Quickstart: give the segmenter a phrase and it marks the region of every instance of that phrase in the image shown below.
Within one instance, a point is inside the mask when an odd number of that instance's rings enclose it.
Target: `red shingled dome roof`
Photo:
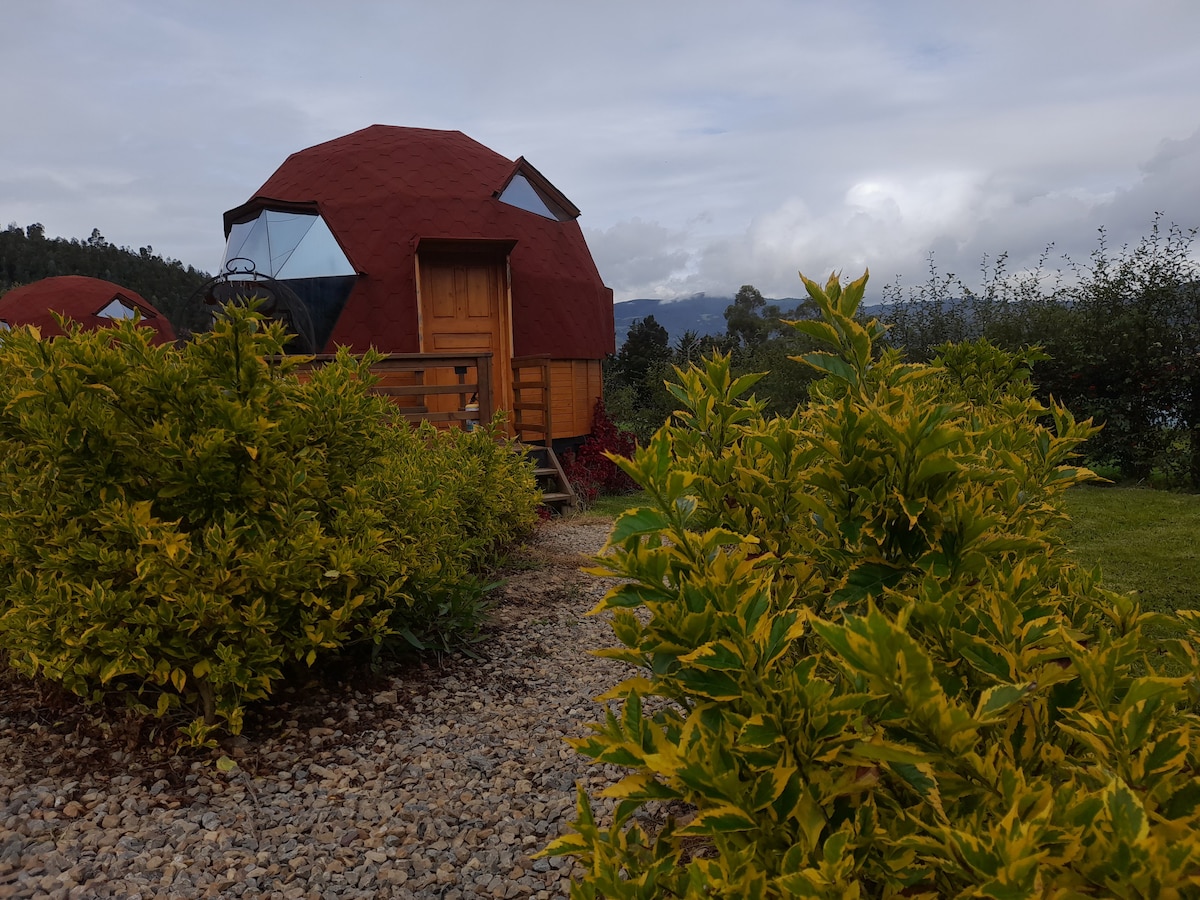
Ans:
[[[0,299],[0,320],[12,327],[28,325],[37,327],[45,338],[64,334],[52,314],[57,313],[80,324],[87,330],[111,326],[117,320],[132,316],[134,311],[142,317],[138,325],[155,330],[155,343],[173,342],[177,337],[165,317],[136,292],[102,279],[72,275],[47,278],[7,291]]]
[[[474,242],[490,246],[511,246],[510,262],[514,351],[518,355],[548,353],[557,358],[599,359],[614,351],[612,292],[603,284],[575,217],[579,211],[523,158],[513,162],[459,132],[376,125],[292,154],[246,204],[225,214],[225,232],[264,209],[319,212],[359,276],[324,350],[343,344],[360,351],[371,345],[389,352],[417,352],[419,348],[415,267],[416,247],[441,241]],[[550,218],[499,200],[499,194],[520,174],[560,217]]]

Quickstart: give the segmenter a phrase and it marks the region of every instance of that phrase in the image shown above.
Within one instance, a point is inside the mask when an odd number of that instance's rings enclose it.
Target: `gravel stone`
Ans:
[[[593,765],[564,743],[604,716],[594,698],[630,674],[626,666],[587,653],[615,643],[606,616],[586,616],[611,584],[579,571],[606,539],[610,523],[583,516],[546,522],[518,560],[526,563],[500,588],[487,638],[473,657],[456,653],[361,687],[352,681],[315,701],[303,687],[264,708],[265,726],[227,742],[211,758],[159,757],[142,741],[125,743],[54,726],[52,717],[18,713],[0,691],[0,899],[29,897],[312,898],[565,898],[576,867],[572,860],[531,858],[574,817],[575,785],[583,785],[593,797],[623,774],[615,767]],[[227,772],[214,764],[222,754],[238,764]],[[612,801],[598,800],[597,816],[608,816]]]

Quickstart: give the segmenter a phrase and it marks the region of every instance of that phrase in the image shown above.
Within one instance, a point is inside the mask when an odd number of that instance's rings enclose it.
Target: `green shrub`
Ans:
[[[1088,460],[1088,466],[1096,475],[1103,482],[1119,483],[1123,480],[1124,474],[1119,464],[1111,459],[1106,458],[1096,461]]]
[[[427,469],[438,473],[435,483],[439,494],[444,494],[454,512],[453,527],[456,542],[467,563],[477,569],[495,560],[497,550],[513,542],[514,537],[527,537],[536,521],[539,502],[532,466],[513,441],[504,438],[503,413],[498,413],[490,426],[469,431],[454,429],[438,433],[437,441],[429,441],[429,454],[424,460]],[[427,435],[432,434],[432,428],[425,426]]]
[[[531,471],[485,430],[477,436],[449,436],[407,427],[384,398],[369,394],[371,353],[359,361],[344,353],[302,382],[295,376],[296,359],[280,355],[286,335],[252,311],[229,309],[213,330],[180,350],[152,346],[133,324],[46,341],[27,328],[0,336],[0,642],[15,669],[55,680],[86,698],[120,690],[134,705],[159,715],[198,716],[186,732],[198,741],[217,723],[237,733],[245,702],[266,698],[289,664],[306,664],[353,641],[381,641],[386,634],[435,634],[446,595],[462,584],[495,547],[531,527],[536,496]]]
[[[1092,429],[1058,406],[1047,410],[1032,398],[1026,363],[984,344],[945,349],[935,365],[904,365],[894,352],[875,353],[883,326],[853,320],[867,279],[847,285],[805,283],[822,319],[793,325],[830,349],[801,357],[823,374],[807,408],[788,418],[763,419],[760,402],[742,399],[755,377],[732,378],[728,358],[678,373],[679,424],[665,427],[624,467],[646,489],[649,503],[618,518],[597,572],[622,579],[597,607],[611,612],[620,647],[601,652],[641,670],[603,697],[623,704],[575,745],[587,757],[633,770],[605,795],[617,799],[612,823],[599,825],[581,788],[576,832],[554,841],[545,852],[578,856],[587,873],[572,897],[1180,897],[1200,895],[1197,613],[1183,614],[1186,641],[1151,639],[1135,598],[1106,592],[1070,564],[1057,532],[1061,491],[1093,476],[1067,462]],[[650,834],[633,817],[642,807],[662,801],[691,812]],[[1189,678],[1164,674],[1182,661]]]

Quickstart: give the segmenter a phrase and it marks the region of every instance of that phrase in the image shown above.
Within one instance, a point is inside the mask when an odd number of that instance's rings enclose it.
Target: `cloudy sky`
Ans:
[[[523,154],[576,203],[599,269],[619,299],[732,293],[746,282],[777,298],[798,294],[797,269],[814,275],[871,268],[873,285],[922,282],[931,251],[940,269],[973,277],[983,256],[1007,251],[1016,266],[1035,259],[1047,244],[1085,258],[1102,225],[1115,246],[1146,234],[1155,212],[1182,226],[1200,225],[1200,4],[1192,0],[940,0],[604,0],[461,0],[341,0],[7,0],[0,36],[0,224],[42,222],[50,236],[87,237],[95,226],[114,244],[143,246],[211,272],[222,257],[222,212],[245,201],[289,153],[374,123],[460,130],[511,159]]]

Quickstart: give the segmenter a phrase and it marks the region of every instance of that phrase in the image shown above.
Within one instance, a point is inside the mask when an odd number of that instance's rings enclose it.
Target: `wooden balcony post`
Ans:
[[[491,354],[475,356],[475,363],[478,389],[479,417],[481,424],[486,424],[490,423],[496,410],[493,397],[492,358]]]

